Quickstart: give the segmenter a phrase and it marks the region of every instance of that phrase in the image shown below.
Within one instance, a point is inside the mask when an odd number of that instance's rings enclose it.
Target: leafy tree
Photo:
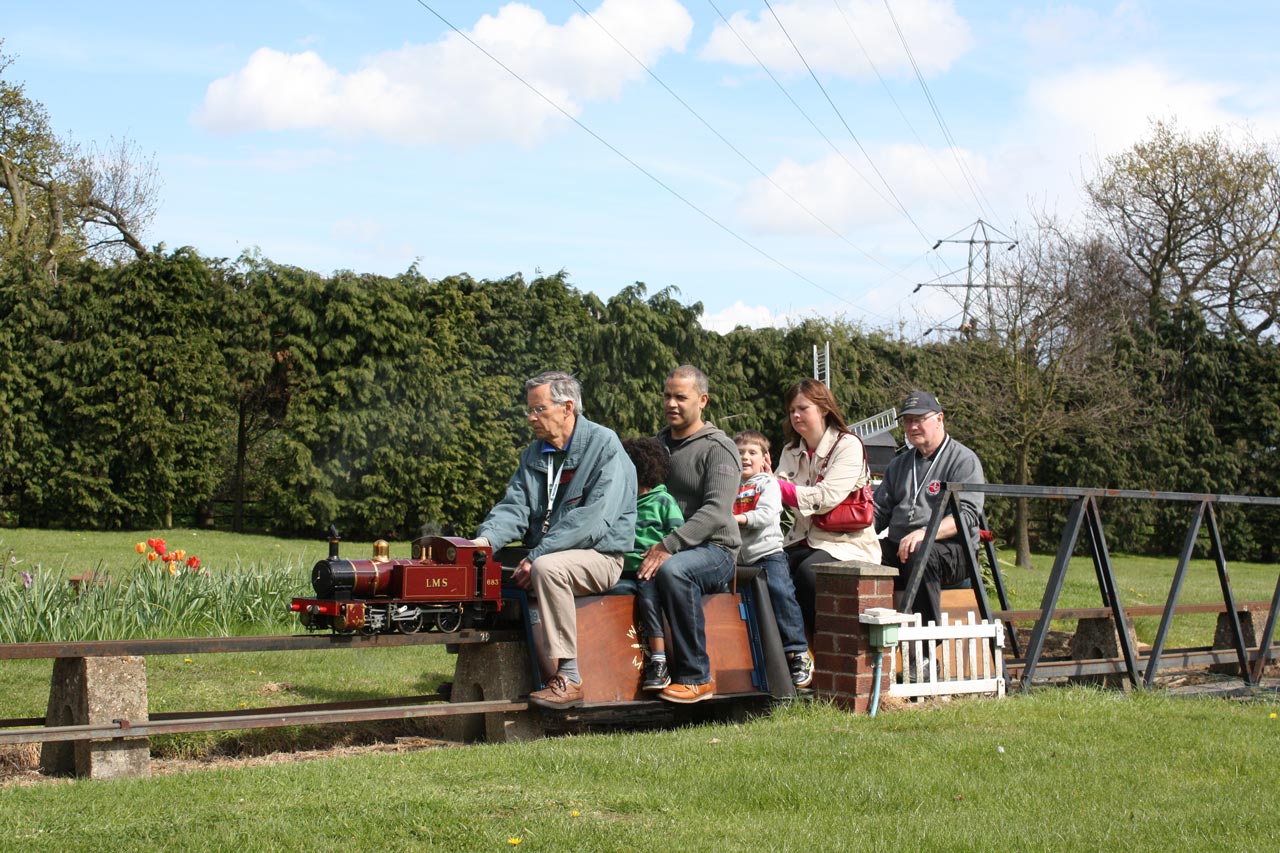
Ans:
[[[0,414],[0,513],[0,523],[13,523],[21,518],[21,507],[28,501],[41,499],[42,485],[33,475],[45,454],[51,449],[42,412],[43,380],[37,356],[47,338],[50,311],[46,296],[52,285],[42,271],[27,263],[0,265]]]
[[[1134,281],[1147,301],[1147,320],[1154,326],[1169,305],[1180,309],[1194,302],[1202,306],[1217,330],[1255,338],[1275,326],[1280,291],[1276,284],[1280,249],[1280,172],[1275,151],[1250,140],[1233,144],[1216,131],[1194,138],[1169,123],[1156,122],[1150,137],[1109,160],[1086,188],[1099,225],[1137,272]]]
[[[43,432],[27,436],[20,451],[30,455],[25,485],[14,498],[23,524],[63,524],[102,528],[171,524],[175,511],[187,512],[211,495],[219,475],[219,426],[224,418],[224,368],[213,329],[213,303],[206,268],[194,253],[183,250],[168,256],[155,255],[125,267],[104,268],[90,262],[66,268],[58,287],[40,293],[46,307],[32,360],[46,387],[36,406]]]
[[[245,529],[248,504],[268,491],[267,478],[276,472],[267,462],[271,446],[287,441],[283,428],[292,397],[314,380],[315,352],[309,337],[296,331],[296,323],[311,316],[304,312],[296,314],[290,297],[311,275],[302,270],[272,263],[250,252],[228,267],[216,262],[210,265],[219,291],[221,347],[227,362],[233,419],[224,432],[224,474],[220,494],[228,496],[232,506],[232,529],[238,533]]]
[[[589,409],[600,413],[596,418],[623,436],[653,434],[662,426],[661,388],[667,374],[680,363],[699,363],[703,338],[708,335],[697,322],[702,310],[701,304],[683,305],[675,298],[676,290],[666,287],[647,299],[645,284],[637,283],[623,289],[606,303],[588,295],[588,309],[596,322],[584,342],[582,377],[584,389],[589,389]],[[713,395],[723,392],[721,388],[712,387]],[[704,372],[709,369],[703,364],[697,364]]]

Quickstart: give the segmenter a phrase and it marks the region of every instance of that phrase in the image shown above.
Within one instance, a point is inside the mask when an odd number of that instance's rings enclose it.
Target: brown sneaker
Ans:
[[[574,684],[558,673],[549,680],[546,688],[529,693],[528,700],[533,704],[552,709],[564,709],[578,707],[583,704],[583,693],[581,684]]]
[[[673,683],[664,689],[659,695],[661,699],[680,704],[693,704],[711,698],[714,694],[714,678],[705,683],[695,685],[679,683]]]

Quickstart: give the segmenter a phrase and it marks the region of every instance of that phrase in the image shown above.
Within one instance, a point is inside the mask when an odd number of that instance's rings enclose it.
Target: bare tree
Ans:
[[[154,217],[158,204],[158,174],[153,156],[147,157],[136,144],[124,139],[112,140],[104,148],[92,147],[88,155],[76,159],[73,173],[76,177],[73,201],[86,241],[86,251],[104,257],[120,257],[121,249],[126,254],[145,255],[147,251],[140,238],[141,233]]]
[[[1002,437],[1013,456],[1014,482],[1020,485],[1030,484],[1035,456],[1047,445],[1121,426],[1134,414],[1125,374],[1110,358],[1115,333],[1141,309],[1124,279],[1128,266],[1104,240],[1071,238],[1055,222],[1044,220],[1020,238],[1016,249],[997,264],[984,322],[976,325],[972,345],[989,349],[984,368],[970,377],[977,386],[964,392],[985,402],[973,415],[990,423],[973,425]],[[1014,537],[1018,566],[1030,567],[1029,507],[1025,498],[1016,501]]]
[[[55,273],[59,259],[87,254],[109,261],[147,253],[141,236],[156,212],[158,184],[154,158],[145,158],[135,144],[124,140],[82,153],[77,145],[61,140],[53,130],[44,107],[26,96],[24,87],[0,78],[0,263],[23,258]],[[8,69],[12,60],[0,53],[0,76]]]

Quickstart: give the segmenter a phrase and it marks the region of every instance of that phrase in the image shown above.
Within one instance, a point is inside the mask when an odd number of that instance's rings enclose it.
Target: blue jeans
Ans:
[[[635,599],[635,607],[637,623],[647,642],[653,638],[664,639],[664,624],[660,601],[655,580],[639,581],[633,576],[624,576],[606,595],[633,595]]]
[[[669,667],[673,681],[684,684],[705,684],[711,679],[710,662],[706,651],[705,620],[702,599],[704,594],[727,591],[735,569],[735,561],[731,552],[717,545],[706,543],[673,555],[664,562],[655,577],[659,596],[671,629],[668,645]]]
[[[787,556],[783,551],[777,551],[762,558],[748,567],[759,567],[765,576],[772,608],[784,651],[789,654],[806,651],[808,647],[803,616],[798,600]]]
[[[815,566],[823,563],[838,562],[828,552],[810,547],[805,540],[788,546],[785,550],[790,566],[795,595],[803,616],[805,630],[810,634],[815,633],[816,611],[816,577]]]

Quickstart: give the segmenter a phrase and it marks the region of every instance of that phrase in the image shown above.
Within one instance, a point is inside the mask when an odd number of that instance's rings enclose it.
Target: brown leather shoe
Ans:
[[[564,709],[578,707],[583,704],[583,693],[581,684],[574,684],[558,673],[548,681],[547,686],[543,689],[529,693],[528,700],[532,703],[542,707],[553,709]]]
[[[664,689],[659,695],[661,699],[680,704],[693,704],[711,698],[714,694],[714,678],[705,683],[696,685],[677,683],[673,683]]]

